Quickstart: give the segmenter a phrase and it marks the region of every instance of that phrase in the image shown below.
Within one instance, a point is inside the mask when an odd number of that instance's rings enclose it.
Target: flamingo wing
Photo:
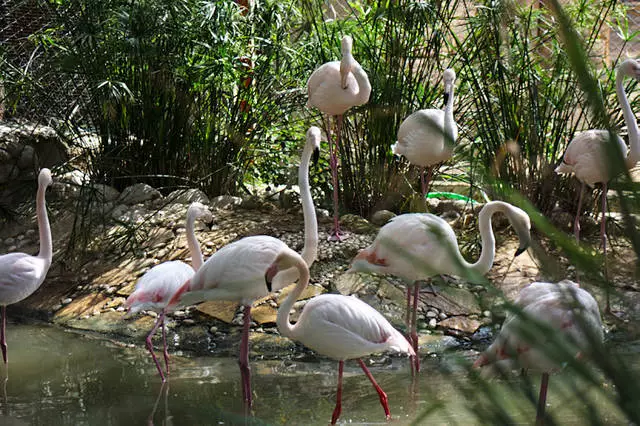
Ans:
[[[130,307],[130,312],[134,313],[143,310],[152,310],[159,311],[165,308],[170,298],[179,287],[194,276],[195,272],[191,266],[181,261],[168,261],[155,266],[147,271],[137,282],[135,290],[127,299],[126,305]]]
[[[33,293],[43,282],[47,272],[49,265],[45,259],[36,256],[32,256],[25,253],[10,253],[0,257],[0,305],[12,304],[24,299]]]

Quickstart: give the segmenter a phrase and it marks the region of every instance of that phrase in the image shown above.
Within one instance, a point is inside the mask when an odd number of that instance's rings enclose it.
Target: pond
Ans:
[[[245,415],[241,401],[240,374],[235,358],[197,357],[176,354],[172,356],[172,371],[168,384],[161,387],[155,368],[142,344],[135,347],[42,324],[8,324],[9,376],[0,399],[0,425],[259,425],[265,424],[324,425],[329,423],[335,400],[337,363],[330,360],[296,361],[251,361],[253,377],[254,406],[249,416]],[[408,359],[382,356],[370,369],[388,396],[394,425],[417,424],[475,424],[478,420],[466,408],[474,395],[463,396],[459,386],[469,382],[468,373],[452,361],[465,353],[459,352],[439,357],[423,357],[423,370],[416,381],[412,381]],[[346,362],[341,424],[386,424],[377,395],[355,361]],[[567,389],[575,386],[566,373],[551,376],[548,409],[559,424],[587,424],[582,402],[568,396]],[[593,400],[606,424],[626,424],[608,397],[608,391],[578,384],[584,397]],[[499,394],[513,410],[513,415],[525,425],[533,422],[534,410],[531,404],[495,380],[491,385],[504,390]],[[418,416],[433,407],[438,399],[443,405],[418,422]],[[628,359],[637,359],[636,353],[630,353]],[[538,378],[533,379],[537,390]]]

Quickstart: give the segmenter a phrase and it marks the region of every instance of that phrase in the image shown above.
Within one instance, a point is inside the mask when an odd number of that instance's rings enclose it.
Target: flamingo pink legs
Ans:
[[[329,241],[342,241],[344,234],[340,228],[339,219],[339,205],[338,172],[338,159],[337,152],[340,139],[343,115],[338,115],[336,118],[336,125],[337,129],[336,142],[333,144],[330,134],[331,124],[330,126],[331,117],[328,117],[329,129],[326,133],[329,145],[330,157],[330,164],[332,176],[333,190],[334,220],[334,224],[329,236]]]
[[[336,405],[333,412],[332,416],[331,425],[335,425],[341,413],[342,388],[342,381],[343,375],[344,361],[340,360],[338,368],[338,384],[336,401]]]
[[[542,376],[539,397],[537,410],[536,417],[536,426],[542,426],[544,423],[546,404],[547,391],[549,378],[549,373],[543,373]]]
[[[164,318],[165,314],[163,310],[158,317],[152,329],[146,339],[146,346],[151,355],[154,362],[156,366],[163,383],[167,380],[166,379],[161,367],[155,355],[153,348],[152,338],[161,324],[163,325],[163,336],[164,334]],[[166,365],[168,371],[168,353],[165,359]],[[166,340],[164,344],[166,345]],[[166,351],[166,346],[164,350]]]
[[[358,358],[358,361],[362,369],[371,382],[379,396],[381,404],[385,412],[386,419],[389,420],[391,419],[391,416],[388,404],[388,399],[386,394],[377,383],[372,375],[362,360]]]
[[[8,362],[7,347],[5,329],[6,331],[6,305],[2,305],[2,321],[0,333],[0,347],[2,351],[3,360],[6,366]]]
[[[251,320],[251,305],[244,305],[244,321],[242,338],[241,342],[239,363],[242,379],[243,399],[249,408],[252,404],[251,381],[251,373],[249,365],[249,352],[248,348],[249,344],[249,335]]]
[[[385,412],[386,419],[390,421],[391,417],[389,408],[387,395],[377,383],[369,370],[361,359],[356,359],[367,377],[371,382],[379,396],[380,402]],[[338,383],[336,403],[332,416],[331,424],[335,425],[341,413],[342,387],[343,377],[344,361],[340,360],[338,368]]]
[[[607,260],[607,247],[606,224],[607,198],[607,194],[608,186],[606,182],[604,182],[602,190],[602,202],[601,200],[602,207],[601,230],[600,228],[601,240],[601,246],[603,251],[604,261],[604,276],[606,281],[608,279]],[[607,282],[605,292],[606,296],[606,300],[605,313],[611,313],[610,304],[610,292],[608,283]]]
[[[583,198],[584,188],[585,188],[585,184],[583,181],[581,184],[577,211],[576,216],[574,222],[574,235],[577,243],[578,241],[579,243],[580,224],[579,220]]]
[[[422,203],[423,201],[425,208],[425,212],[427,207],[426,196],[428,192],[428,186],[431,180],[433,171],[433,166],[429,166],[428,168],[427,166],[427,176],[425,181],[425,167],[421,167],[421,183],[422,199]]]

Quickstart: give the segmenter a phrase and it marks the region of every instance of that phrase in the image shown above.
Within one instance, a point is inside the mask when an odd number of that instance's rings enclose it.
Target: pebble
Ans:
[[[126,309],[122,306],[118,306],[120,307],[116,308],[116,311],[119,312],[124,312]]]
[[[63,306],[66,305],[67,305],[72,302],[72,299],[70,298],[66,298],[62,300],[61,303]]]
[[[213,334],[214,334],[218,331],[218,327],[214,326],[212,326],[211,328],[210,326],[209,332]]]
[[[24,239],[26,237],[22,234],[21,234],[17,236],[17,240],[19,241]]]
[[[491,312],[487,310],[486,310],[484,311],[483,312],[483,316],[489,318],[491,316]]]
[[[187,318],[183,320],[182,323],[186,325],[193,325],[195,324],[195,320],[190,318]]]
[[[428,327],[432,329],[436,328],[437,322],[435,318],[431,318],[428,323]]]
[[[147,315],[152,316],[150,317],[156,318],[158,317],[158,313],[154,311],[147,311]]]
[[[26,231],[25,235],[28,237],[32,237],[36,235],[36,231],[34,229],[30,229]]]
[[[117,290],[117,288],[115,287],[109,287],[108,289],[107,287],[106,293],[108,294],[112,294],[116,292]]]
[[[429,310],[428,312],[427,310],[426,317],[429,318],[435,318],[437,317],[437,313],[433,311]]]
[[[447,318],[447,315],[443,312],[441,312],[438,316],[440,320],[443,320]]]
[[[8,247],[7,251],[10,252],[16,251],[17,249],[18,248],[14,245],[10,245],[12,246]]]
[[[178,318],[182,318],[186,316],[186,314],[185,312],[181,310],[178,310],[173,313],[174,318],[175,317]]]
[[[55,305],[51,308],[53,312],[57,311],[62,308],[62,305],[61,304],[57,304]]]

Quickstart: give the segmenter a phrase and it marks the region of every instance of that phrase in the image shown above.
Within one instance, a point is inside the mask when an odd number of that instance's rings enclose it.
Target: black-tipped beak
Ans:
[[[214,223],[212,219],[211,221],[205,223],[206,226],[209,231],[211,231],[213,228]]]
[[[312,160],[314,167],[316,166],[319,160],[320,152],[319,148],[315,148],[312,155]]]
[[[450,92],[445,91],[444,94],[444,105],[446,106],[448,102],[450,94],[448,93]]]
[[[273,291],[272,290],[272,282],[270,278],[269,277],[269,271],[267,271],[264,276],[265,280],[266,286],[269,292]]]
[[[519,247],[515,253],[514,257],[516,257],[520,255],[526,251],[528,247],[524,246],[526,247]]]

